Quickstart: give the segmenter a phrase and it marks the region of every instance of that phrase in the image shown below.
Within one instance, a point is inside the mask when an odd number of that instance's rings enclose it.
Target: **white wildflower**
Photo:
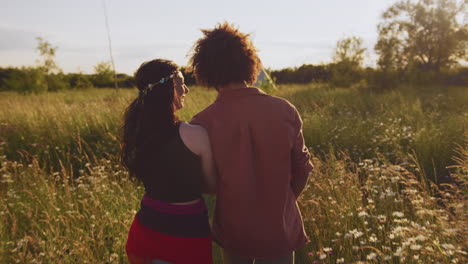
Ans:
[[[444,249],[451,250],[455,250],[455,247],[451,244],[443,243],[445,244],[441,244],[441,245]]]
[[[355,237],[353,238],[358,238],[362,236],[364,233],[360,231],[356,230],[358,229],[354,229],[350,231],[349,230],[349,234],[353,235]]]
[[[443,230],[449,234],[453,234],[454,236],[458,231],[458,229],[456,228],[452,228],[448,229]]]
[[[421,249],[423,247],[420,245],[416,244],[412,244],[410,247],[411,250],[413,250],[417,251]]]
[[[398,247],[394,254],[394,256],[396,256],[401,257],[403,252],[403,251],[402,247]]]
[[[366,211],[362,211],[358,213],[358,216],[361,217],[368,216],[368,213]]]
[[[369,254],[366,256],[367,261],[368,260],[372,260],[376,259],[377,255],[377,254],[373,252]]]
[[[386,216],[384,215],[378,215],[377,217],[378,221],[382,223],[386,222]]]
[[[421,241],[425,241],[427,239],[423,234],[422,236],[421,234],[417,236],[416,239],[416,240]]]
[[[401,212],[396,211],[391,214],[394,216],[400,218],[404,217],[404,214]]]

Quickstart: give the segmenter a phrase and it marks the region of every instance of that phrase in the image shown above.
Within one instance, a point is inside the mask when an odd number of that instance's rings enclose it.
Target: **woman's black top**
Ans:
[[[202,197],[201,195],[204,184],[203,173],[201,161],[201,157],[192,152],[184,143],[181,138],[179,132],[180,122],[175,129],[176,132],[174,136],[157,149],[150,159],[146,159],[146,163],[144,167],[142,180],[145,187],[146,194],[151,198],[165,202],[172,203],[177,203],[190,201],[198,199]]]

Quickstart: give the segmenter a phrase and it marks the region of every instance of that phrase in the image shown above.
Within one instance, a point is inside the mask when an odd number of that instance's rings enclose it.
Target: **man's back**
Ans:
[[[193,118],[192,123],[202,125],[208,131],[219,176],[217,183],[217,202],[213,224],[213,237],[222,247],[239,256],[250,258],[267,258],[283,255],[301,247],[307,242],[303,229],[301,216],[296,204],[296,199],[302,190],[312,167],[309,160],[310,156],[304,145],[301,128],[302,122],[295,108],[285,100],[267,95],[255,88],[242,88],[230,90],[222,90],[213,104]]]

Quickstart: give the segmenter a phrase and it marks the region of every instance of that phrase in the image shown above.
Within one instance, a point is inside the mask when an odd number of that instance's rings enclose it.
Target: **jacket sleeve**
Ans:
[[[298,198],[306,185],[308,178],[309,174],[312,170],[313,166],[310,160],[311,156],[305,144],[302,131],[302,121],[300,116],[296,109],[294,108],[295,119],[293,124],[295,133],[294,134],[293,147],[292,145],[291,155],[292,175],[291,186],[296,198]]]

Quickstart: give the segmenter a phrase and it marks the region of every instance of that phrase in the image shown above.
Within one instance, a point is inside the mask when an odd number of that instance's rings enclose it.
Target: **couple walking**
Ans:
[[[140,209],[134,219],[129,231],[126,249],[130,263],[175,264],[212,264],[212,239],[222,248],[224,263],[230,264],[259,263],[294,264],[294,251],[304,246],[308,240],[304,232],[301,216],[296,201],[307,182],[308,175],[312,168],[309,152],[305,146],[302,133],[302,121],[295,107],[286,100],[268,95],[253,86],[260,68],[260,62],[255,48],[246,34],[240,32],[230,24],[223,23],[210,30],[202,30],[204,36],[195,43],[194,50],[189,62],[197,81],[201,84],[217,90],[218,96],[214,103],[198,114],[188,124],[180,121],[174,113],[184,106],[184,98],[189,90],[177,65],[170,61],[158,59],[143,63],[134,75],[140,95],[129,106],[125,115],[122,143],[122,161],[132,177],[136,177],[144,184],[145,190]],[[213,221],[210,228],[207,212],[202,193],[214,193],[217,197]]]

